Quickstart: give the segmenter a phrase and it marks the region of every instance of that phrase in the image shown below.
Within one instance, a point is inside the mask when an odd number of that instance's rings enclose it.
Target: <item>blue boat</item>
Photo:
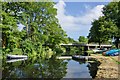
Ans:
[[[110,56],[118,56],[120,53],[120,49],[113,49],[108,51],[104,53],[103,54],[103,55]]]

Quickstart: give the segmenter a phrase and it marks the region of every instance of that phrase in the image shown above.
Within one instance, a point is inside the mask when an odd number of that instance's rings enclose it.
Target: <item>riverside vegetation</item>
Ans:
[[[102,43],[107,43],[115,45],[113,44],[115,44],[117,48],[119,48],[120,38],[120,2],[110,2],[108,5],[104,6],[103,11],[104,16],[100,17],[98,20],[94,20],[92,23],[92,26],[89,33],[88,38],[83,37],[85,36],[80,36],[79,39],[79,41],[75,41],[75,40],[67,36],[66,32],[64,31],[59,23],[58,19],[55,17],[57,14],[57,10],[58,9],[54,8],[55,3],[53,2],[3,2],[2,5],[2,10],[0,10],[1,14],[1,19],[2,23],[0,25],[2,37],[1,42],[2,40],[2,45],[0,49],[2,50],[2,55],[4,56],[7,54],[23,54],[27,55],[32,58],[33,57],[39,57],[42,59],[48,59],[53,55],[60,55],[60,54],[65,52],[65,48],[59,45],[62,43],[90,43],[92,42],[101,44]],[[80,53],[82,53],[83,49],[83,48],[72,47],[71,50],[71,54]],[[24,26],[22,30],[18,29],[18,25],[20,29],[20,25]],[[114,38],[114,42],[112,43],[112,39]]]
[[[65,47],[60,46],[61,43],[99,43],[100,46],[103,43],[108,43],[114,45],[113,48],[120,48],[119,44],[120,42],[120,2],[110,2],[108,5],[104,6],[103,11],[104,16],[101,16],[98,20],[94,20],[92,23],[92,28],[91,26],[90,32],[87,38],[83,37],[85,36],[80,36],[77,42],[73,39],[67,36],[66,32],[64,31],[59,23],[58,19],[55,17],[57,14],[57,10],[58,9],[54,8],[55,3],[53,2],[3,2],[2,5],[2,10],[0,10],[1,14],[1,18],[0,29],[0,33],[2,34],[1,41],[2,43],[0,49],[0,56],[1,54],[0,59],[5,57],[8,54],[16,54],[21,55],[23,54],[28,56],[29,57],[28,61],[24,62],[12,63],[9,64],[5,63],[6,60],[3,60],[3,65],[2,69],[4,74],[10,74],[9,73],[10,68],[12,73],[14,68],[18,67],[24,71],[25,70],[31,77],[40,77],[39,74],[41,74],[43,78],[44,77],[58,77],[62,78],[66,73],[66,69],[67,63],[61,60],[57,60],[55,57],[65,53],[66,51]],[[83,47],[77,48],[79,47],[71,47],[70,55],[78,54],[82,54],[84,49]],[[33,69],[34,65],[39,67],[36,68],[38,69]],[[21,26],[22,24],[23,28],[21,31],[20,26],[20,24]],[[94,53],[91,51],[86,51],[89,53]],[[117,60],[113,58],[112,58],[115,62]],[[57,74],[55,74],[59,71],[61,73]],[[33,75],[34,73],[35,71],[37,75]],[[112,44],[112,39],[114,39],[114,41]],[[13,76],[14,77],[13,75],[9,75],[9,77]],[[96,56],[100,56],[95,54],[95,58]],[[102,70],[98,72],[104,72]],[[8,75],[4,76],[8,78]],[[12,66],[8,66],[11,64]],[[32,73],[32,76],[31,75],[31,74],[28,73]],[[33,64],[36,63],[37,61],[37,64]],[[13,67],[13,66],[17,66],[15,67]],[[43,70],[43,71],[40,70],[44,69]],[[45,74],[48,73],[48,75]]]

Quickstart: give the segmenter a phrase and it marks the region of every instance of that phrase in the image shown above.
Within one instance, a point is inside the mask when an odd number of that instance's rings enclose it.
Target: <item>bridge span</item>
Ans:
[[[68,47],[73,46],[80,47],[84,47],[86,51],[87,50],[88,50],[96,48],[101,48],[99,47],[103,48],[107,48],[107,49],[112,47],[112,45],[106,44],[100,44],[102,45],[96,44],[84,44],[74,43],[71,43],[67,44],[59,44],[62,46]]]

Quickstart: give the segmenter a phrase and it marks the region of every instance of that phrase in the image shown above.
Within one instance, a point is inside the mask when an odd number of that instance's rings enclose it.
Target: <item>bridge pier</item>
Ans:
[[[88,46],[84,46],[84,51],[90,50],[90,47]]]
[[[70,53],[70,46],[67,46],[66,49],[66,53]]]

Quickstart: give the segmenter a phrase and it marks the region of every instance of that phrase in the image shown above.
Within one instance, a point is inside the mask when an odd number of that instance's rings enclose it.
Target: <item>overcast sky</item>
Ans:
[[[56,9],[57,7],[57,16],[56,16],[59,20],[59,24],[60,22],[61,26],[66,32],[68,36],[76,40],[77,40],[79,36],[88,36],[89,31],[91,27],[91,23],[94,19],[98,19],[101,16],[103,16],[102,12],[102,8],[107,4],[109,3],[107,2],[65,2],[62,0],[60,0],[55,6]]]

